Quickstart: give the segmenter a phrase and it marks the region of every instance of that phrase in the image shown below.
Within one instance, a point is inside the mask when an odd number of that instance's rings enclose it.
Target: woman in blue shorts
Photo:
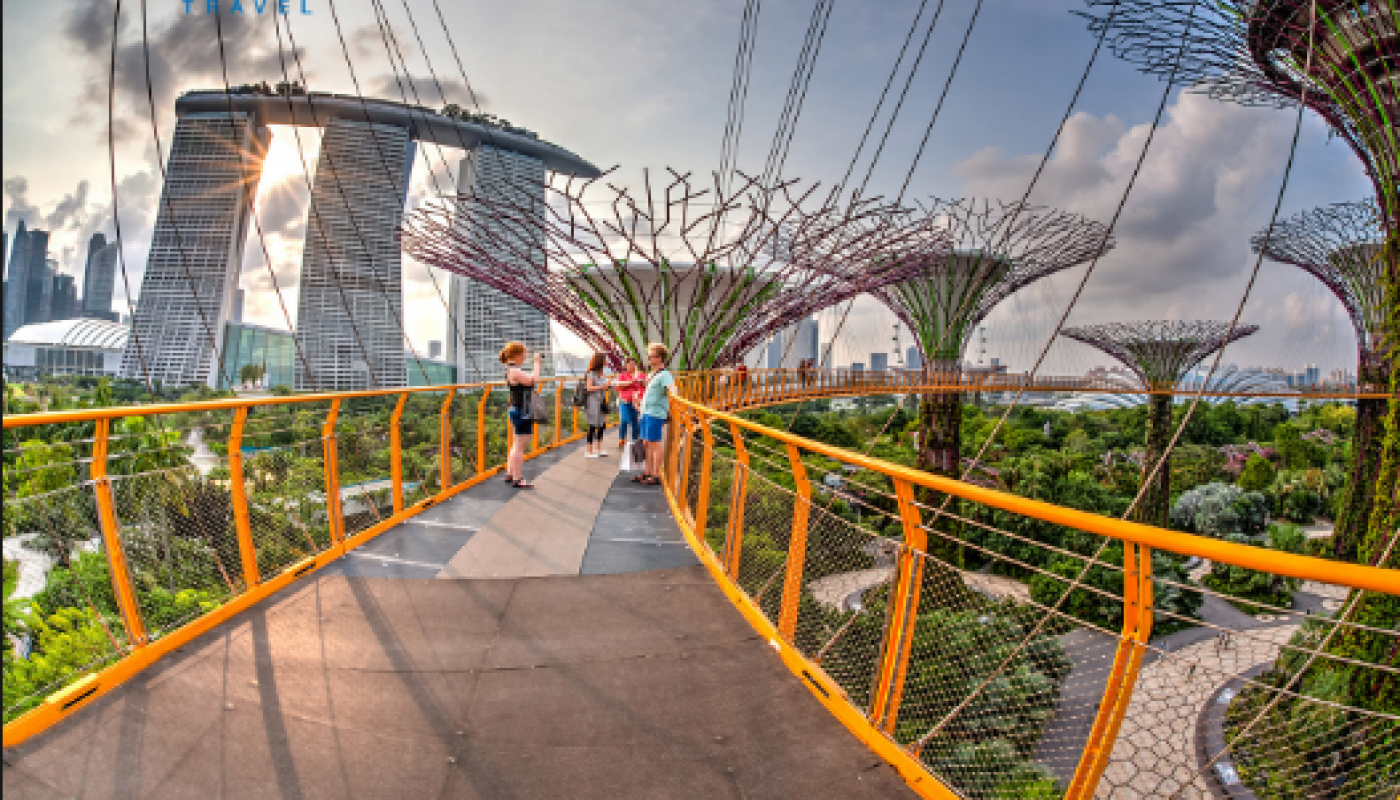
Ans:
[[[542,368],[542,353],[535,352],[532,371],[528,372],[520,368],[526,359],[527,349],[523,343],[513,341],[506,344],[500,353],[499,360],[506,365],[506,380],[510,393],[508,415],[514,434],[507,461],[505,481],[516,487],[524,489],[533,488],[533,484],[525,480],[522,474],[525,452],[533,432],[534,420],[530,418],[531,399]]]
[[[660,468],[662,463],[662,438],[669,411],[668,389],[675,383],[673,375],[665,368],[669,358],[669,350],[664,344],[654,343],[647,346],[647,359],[650,370],[641,404],[641,438],[645,444],[647,454],[644,474],[632,480],[643,485],[661,486]]]

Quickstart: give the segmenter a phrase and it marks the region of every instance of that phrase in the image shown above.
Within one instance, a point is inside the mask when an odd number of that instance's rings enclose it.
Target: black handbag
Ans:
[[[600,412],[605,417],[611,415],[615,410],[611,402],[605,389],[600,405]]]

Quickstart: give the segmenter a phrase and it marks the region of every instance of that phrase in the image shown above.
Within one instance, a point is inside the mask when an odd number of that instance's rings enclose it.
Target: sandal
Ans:
[[[536,488],[534,484],[522,479],[521,480],[513,482],[513,486],[518,489],[531,489]]]
[[[641,484],[646,476],[637,475],[630,478],[630,482],[637,483]]]
[[[647,486],[660,486],[662,483],[660,479],[653,476],[645,476],[638,482],[642,485]]]

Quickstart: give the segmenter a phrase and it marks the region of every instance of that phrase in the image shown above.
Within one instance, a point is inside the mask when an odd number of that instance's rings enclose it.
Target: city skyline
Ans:
[[[656,15],[622,14],[607,6],[585,15],[564,7],[547,9],[563,28],[533,29],[523,24],[542,10],[528,2],[522,10],[467,6],[449,11],[449,24],[470,18],[482,24],[459,28],[479,50],[466,64],[485,108],[568,143],[602,165],[623,162],[622,180],[636,183],[641,166],[679,160],[703,169],[716,162],[733,39],[733,4],[712,3]],[[1124,244],[1098,268],[1071,322],[1116,318],[1229,314],[1253,262],[1246,244],[1230,233],[1262,227],[1279,180],[1292,117],[1288,112],[1234,108],[1177,92],[1120,229]],[[989,30],[1018,47],[994,49],[974,36],[966,66],[935,136],[939,157],[926,160],[912,188],[922,194],[990,194],[1014,200],[1043,148],[1092,40],[1069,13],[1077,3],[1015,4],[988,8],[977,33]],[[59,75],[44,93],[76,97],[74,110],[44,112],[22,70],[6,70],[5,216],[7,233],[19,219],[55,231],[52,252],[68,270],[82,269],[79,256],[90,232],[112,233],[105,152],[100,109],[82,98],[80,77]],[[890,37],[913,17],[913,2],[876,9],[838,8],[785,173],[835,181],[865,121],[844,99],[868,96],[888,70]],[[1118,164],[1141,144],[1155,82],[1107,59],[1098,67],[1033,200],[1097,215],[1127,177]],[[316,163],[320,137],[274,126],[267,171],[256,200],[270,265],[254,239],[246,248],[239,285],[247,290],[247,319],[283,329],[294,327],[300,261],[307,233],[304,167]],[[1280,340],[1301,344],[1324,370],[1354,366],[1353,345],[1337,304],[1304,277],[1267,262],[1246,316],[1266,325],[1258,343],[1239,343],[1239,361],[1262,362]],[[543,43],[565,34],[620,26],[667,42],[677,21],[690,24],[716,63],[705,70],[658,47],[629,44],[602,60],[558,66],[559,53],[532,65],[501,55],[505,39]],[[132,288],[140,286],[159,189],[148,137],[131,134],[118,142],[118,181],[123,217],[123,265]],[[1299,155],[1283,213],[1365,195],[1365,177],[1315,120],[1305,118]],[[989,349],[1001,351],[1014,369],[1028,366],[1079,276],[1074,270],[1044,288],[1014,297],[989,317]],[[79,57],[79,76],[105,79],[104,42],[82,37],[83,4],[13,10],[17,23],[32,17],[53,48]],[[801,42],[781,35],[786,23],[806,16],[795,4],[765,9],[755,70],[754,108],[785,90],[785,72]],[[405,326],[416,351],[432,339],[449,340],[446,308],[420,264],[404,262]],[[643,54],[670,92],[656,103],[625,111],[622,125],[587,125],[601,97],[593,84],[636,90],[641,79],[630,66]],[[918,95],[890,140],[889,166],[876,170],[872,188],[893,194],[933,98]],[[230,82],[277,79],[276,47],[256,21],[233,31],[251,52],[231,65]],[[869,347],[848,343],[889,325],[875,301],[862,297],[850,312],[836,346],[839,362],[863,358]],[[178,79],[155,86],[158,106],[182,91],[218,83],[217,72],[185,60]],[[189,35],[157,10],[152,19],[155,51],[184,59]],[[398,99],[382,50],[364,54],[365,92]],[[310,86],[346,92],[351,88],[336,58],[316,58]],[[756,115],[740,151],[740,166],[756,166],[773,124]],[[334,32],[297,18],[298,39],[312,53],[333,57]],[[421,151],[409,187],[409,207],[429,196],[429,156]],[[939,56],[915,82],[932,96],[950,56]],[[143,108],[120,89],[118,111],[128,130],[143,119]],[[426,74],[426,56],[444,59],[442,41],[409,55],[413,74]],[[7,65],[36,46],[12,32],[6,34]],[[356,31],[371,31],[368,9],[346,8],[345,26]],[[968,9],[952,7],[935,43],[967,21]],[[470,103],[460,79],[443,74],[444,86],[464,107]],[[1028,89],[1018,84],[1031,62],[1044,66]],[[112,299],[117,312],[128,313],[121,279]],[[1179,286],[1202,285],[1203,310]],[[162,106],[156,120],[167,134],[174,114]],[[1141,269],[1148,290],[1126,291]],[[1047,365],[1078,358],[1060,355],[1058,343]],[[675,119],[703,119],[705,124],[676,126]],[[283,289],[281,303],[270,285],[274,275]],[[52,153],[65,148],[76,157],[56,160]],[[482,36],[483,25],[511,36]],[[997,124],[1015,110],[1019,124]],[[1181,160],[1189,150],[1200,163]]]

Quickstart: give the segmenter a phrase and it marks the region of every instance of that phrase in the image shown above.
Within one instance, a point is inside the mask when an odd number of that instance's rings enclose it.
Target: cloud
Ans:
[[[67,14],[61,33],[87,76],[84,89],[79,98],[77,117],[81,122],[106,119],[108,84],[113,78],[117,113],[113,128],[119,142],[141,135],[150,135],[148,117],[152,101],[159,117],[171,115],[176,94],[194,86],[222,88],[226,73],[228,84],[282,80],[284,59],[289,75],[298,77],[295,58],[305,51],[291,48],[285,34],[280,48],[274,29],[273,14],[176,14],[172,19],[150,26],[146,42],[142,41],[139,12],[129,11],[126,3],[120,17],[114,17],[114,2],[106,0],[75,4]],[[114,23],[118,32],[114,74],[112,45]],[[101,131],[106,142],[105,123]]]
[[[29,201],[27,197],[28,189],[28,180],[23,176],[15,176],[4,180],[3,185],[3,191],[9,206],[5,216],[5,225],[7,230],[11,229],[20,221],[24,221],[27,226],[33,226],[40,217],[40,209]]]

